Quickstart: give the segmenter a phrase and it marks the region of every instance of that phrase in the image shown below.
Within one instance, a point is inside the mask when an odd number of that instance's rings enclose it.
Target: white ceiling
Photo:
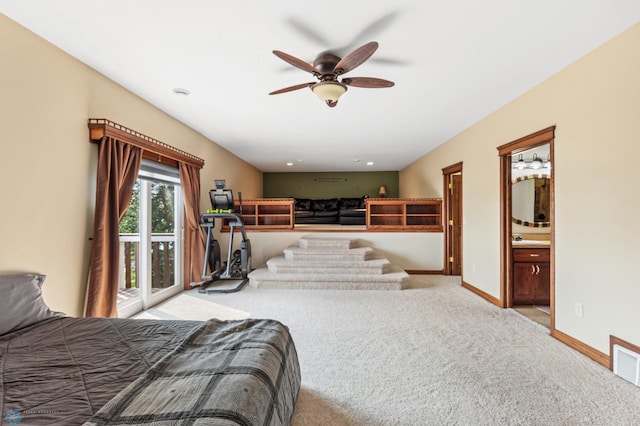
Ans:
[[[640,21],[640,1],[636,0],[357,0],[323,4],[304,0],[0,0],[1,12],[265,172],[286,171],[350,171],[399,170],[626,29]],[[343,56],[368,41],[377,41],[380,47],[369,60],[345,76],[376,77],[395,81],[395,87],[380,89],[350,88],[334,109],[326,106],[308,89],[271,96],[270,91],[315,80],[312,75],[290,66],[271,53],[276,49],[310,62],[322,51],[337,50]],[[174,95],[173,88],[188,88],[190,96]]]

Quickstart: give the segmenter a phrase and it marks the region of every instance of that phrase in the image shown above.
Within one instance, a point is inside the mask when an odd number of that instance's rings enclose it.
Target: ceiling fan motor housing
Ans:
[[[320,71],[324,75],[329,74],[333,74],[335,66],[340,62],[341,58],[334,54],[329,52],[324,52],[319,55],[313,62],[314,67]]]

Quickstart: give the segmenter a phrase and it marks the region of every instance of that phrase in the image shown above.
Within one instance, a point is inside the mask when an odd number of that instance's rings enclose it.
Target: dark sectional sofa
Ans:
[[[332,224],[355,225],[366,225],[366,208],[365,203],[367,196],[362,197],[318,199],[311,199],[295,198],[294,215],[295,213],[295,224]]]

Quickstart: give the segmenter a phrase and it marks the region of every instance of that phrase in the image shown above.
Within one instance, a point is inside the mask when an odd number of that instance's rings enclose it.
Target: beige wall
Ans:
[[[640,23],[633,27],[415,162],[400,173],[401,197],[442,196],[441,168],[463,160],[463,231],[464,281],[499,298],[500,263],[499,236],[499,163],[496,147],[551,125],[557,125],[555,143],[556,325],[557,329],[607,354],[610,333],[640,345],[640,277],[638,270],[640,223],[637,216],[640,209],[640,176],[637,165],[640,154]],[[581,318],[575,314],[575,303],[583,304],[585,314]]]
[[[228,185],[248,198],[262,196],[262,174],[256,169],[101,75],[41,39],[0,14],[0,74],[3,91],[0,97],[0,238],[2,245],[0,260],[0,272],[31,271],[48,275],[44,288],[44,297],[52,308],[74,316],[82,313],[92,230],[97,146],[88,142],[87,118],[107,118],[205,159],[206,163],[201,175],[203,210],[208,206],[208,192],[214,178],[226,178]]]

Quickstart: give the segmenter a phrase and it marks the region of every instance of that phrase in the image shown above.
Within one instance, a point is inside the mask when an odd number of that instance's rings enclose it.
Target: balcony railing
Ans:
[[[175,284],[175,247],[176,235],[172,233],[154,233],[151,237],[151,275],[152,289],[160,289],[170,287]],[[140,289],[138,280],[140,268],[140,261],[142,254],[140,251],[140,234],[120,234],[120,265],[121,277],[119,281],[119,289],[126,291],[126,289]]]

